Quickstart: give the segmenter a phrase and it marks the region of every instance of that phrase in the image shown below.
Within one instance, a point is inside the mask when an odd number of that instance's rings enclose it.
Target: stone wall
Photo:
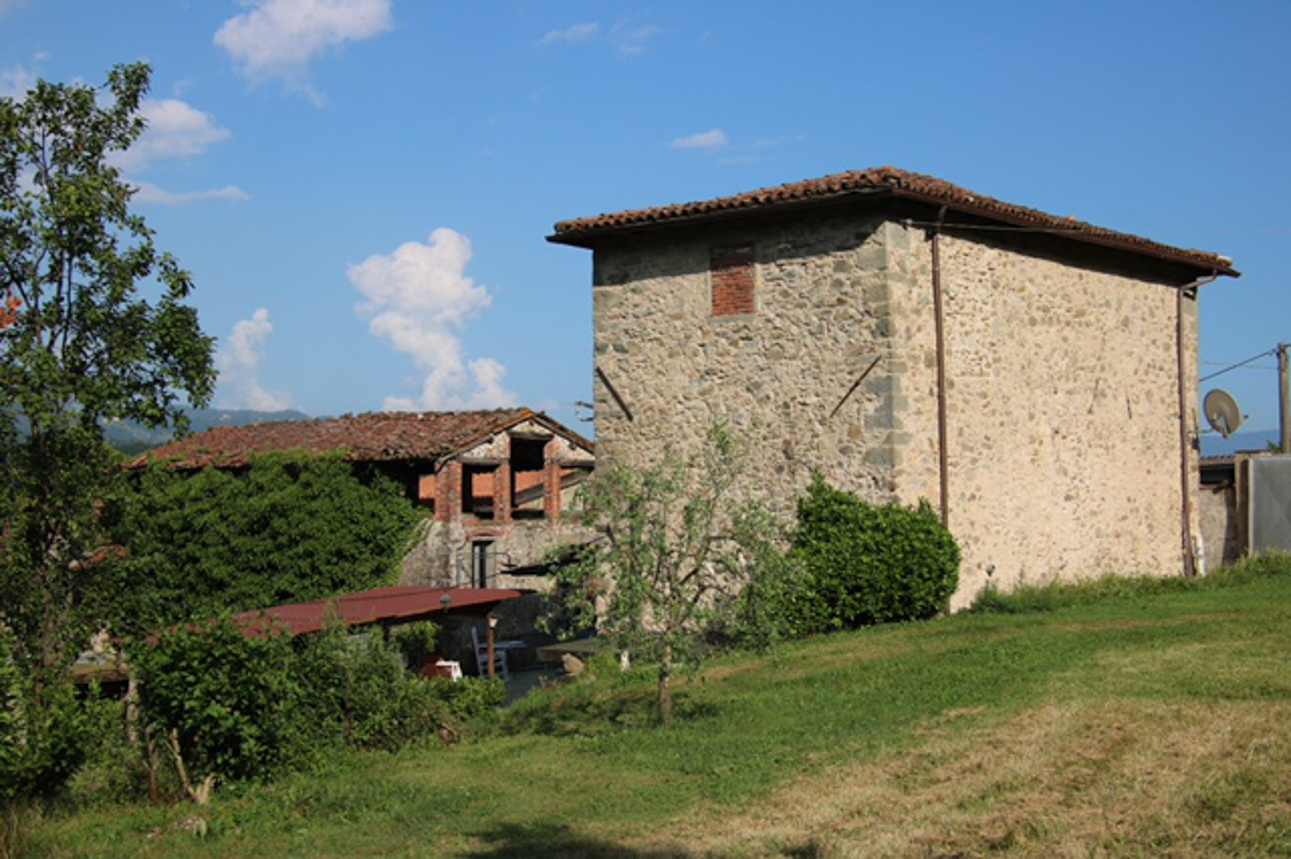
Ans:
[[[1182,572],[1182,523],[1175,288],[1079,259],[1055,259],[975,235],[942,234],[940,252],[945,328],[949,524],[963,551],[960,588],[952,605],[965,606],[989,580],[1006,589],[1022,583],[1088,577],[1106,573],[1173,575]],[[890,224],[890,263],[892,289],[902,305],[893,320],[906,353],[904,444],[898,452],[897,493],[904,503],[939,498],[934,327],[931,306],[931,237],[923,230]],[[1196,303],[1184,301],[1185,391],[1195,397]],[[1188,401],[1187,420],[1195,438],[1195,403]],[[1195,499],[1197,465],[1189,467]]]
[[[892,492],[889,436],[894,403],[885,368],[879,365],[830,417],[862,373],[889,349],[882,238],[877,221],[849,222],[809,218],[792,225],[757,233],[715,232],[662,245],[626,243],[596,251],[594,269],[595,364],[624,402],[627,413],[598,376],[595,387],[598,459],[641,465],[659,461],[669,447],[682,455],[697,450],[713,421],[725,421],[747,448],[748,474],[739,491],[768,498],[782,514],[791,515],[795,496],[808,484],[812,468],[821,468],[829,479],[874,500],[887,499]],[[714,316],[708,276],[712,246],[739,246],[754,243],[756,313]]]
[[[936,360],[930,237],[925,229],[893,220],[821,214],[761,223],[755,228],[707,227],[647,240],[620,239],[597,246],[594,261],[595,361],[598,456],[602,462],[655,463],[667,450],[694,451],[713,420],[726,421],[748,448],[748,469],[738,491],[766,498],[787,518],[815,467],[831,482],[872,501],[939,502]],[[940,251],[945,304],[950,526],[964,550],[961,585],[952,605],[962,608],[991,577],[1003,586],[1112,572],[1163,575],[1181,572],[1181,488],[1175,288],[1128,270],[1115,270],[1095,251],[1064,251],[1057,256],[990,236],[945,233]],[[714,248],[754,246],[754,313],[715,316],[709,270]],[[1186,420],[1196,438],[1196,301],[1184,301]],[[1189,462],[1190,490],[1196,498],[1196,453]]]

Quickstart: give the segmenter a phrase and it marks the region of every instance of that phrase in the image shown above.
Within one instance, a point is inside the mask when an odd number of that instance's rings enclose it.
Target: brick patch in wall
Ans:
[[[736,247],[713,247],[710,252],[710,267],[712,302],[712,312],[713,316],[750,314],[755,312],[753,249],[752,244]]]

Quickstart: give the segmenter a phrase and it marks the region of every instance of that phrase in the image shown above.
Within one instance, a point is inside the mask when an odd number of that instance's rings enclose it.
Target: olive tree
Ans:
[[[91,627],[103,620],[95,594],[96,572],[114,553],[99,541],[95,510],[112,470],[101,428],[104,421],[129,418],[151,426],[183,423],[182,404],[205,405],[213,388],[212,339],[201,334],[195,309],[185,303],[193,283],[174,258],[155,249],[152,230],[129,208],[133,190],[112,164],[114,154],[128,149],[145,129],[139,107],[150,83],[148,65],[115,66],[102,87],[39,82],[22,99],[0,98],[0,370],[0,621],[14,632],[17,661],[45,683],[61,676]]]
[[[741,593],[766,593],[777,588],[771,581],[794,577],[794,569],[776,546],[779,525],[760,504],[734,497],[742,457],[735,440],[724,426],[716,425],[709,429],[704,447],[688,459],[671,454],[656,467],[636,468],[617,463],[600,466],[580,496],[577,514],[597,536],[556,572],[563,608],[575,625],[593,626],[621,653],[658,661],[658,710],[665,725],[673,722],[672,680],[679,666],[697,664],[710,631],[740,629],[751,639],[765,641],[774,620],[750,601],[740,599]]]

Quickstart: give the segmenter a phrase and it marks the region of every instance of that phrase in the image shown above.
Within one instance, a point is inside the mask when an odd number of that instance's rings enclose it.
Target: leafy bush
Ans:
[[[378,586],[392,581],[413,526],[422,516],[402,495],[398,484],[374,471],[360,469],[336,457],[269,455],[257,457],[243,475],[210,468],[188,475],[156,464],[127,480],[108,508],[115,541],[129,549],[128,557],[114,565],[122,601],[117,614],[139,634],[169,623],[214,615],[223,610],[243,611]]]
[[[391,632],[391,639],[403,658],[405,665],[409,668],[415,670],[429,657],[437,652],[439,628],[433,621],[419,621],[395,627]]]
[[[439,737],[440,729],[455,719],[468,719],[501,704],[502,681],[451,682],[419,678],[404,670],[401,650],[375,630],[352,633],[338,625],[296,640],[281,632],[248,639],[229,618],[171,630],[151,642],[137,641],[129,654],[139,680],[140,709],[154,739],[164,745],[174,736],[190,785],[210,776],[226,781],[267,780],[315,762],[337,747],[390,750]],[[409,636],[424,646],[433,623],[412,629]]]
[[[0,624],[0,808],[16,801],[48,798],[58,791],[85,758],[91,732],[89,720],[70,683],[38,687],[20,668],[14,657],[13,635]]]
[[[248,638],[228,617],[160,633],[154,642],[135,641],[127,658],[139,680],[139,702],[148,726],[159,744],[174,736],[188,774],[195,782],[209,776],[232,780],[262,780],[298,762],[303,752],[298,703],[301,698],[290,637],[280,633]]]
[[[324,747],[342,743],[358,748],[392,750],[433,736],[445,721],[448,708],[435,683],[405,672],[399,647],[388,643],[376,631],[350,634],[338,627],[310,637],[303,645],[297,665],[301,689],[300,711],[313,746]]]
[[[798,525],[792,536],[793,549],[810,576],[814,593],[802,625],[820,628],[848,628],[871,624],[929,618],[944,610],[957,585],[960,552],[953,538],[926,502],[913,509],[892,503],[878,506],[864,502],[853,494],[830,487],[818,472],[798,506]]]
[[[433,678],[430,682],[436,696],[445,702],[452,717],[463,722],[470,722],[492,713],[503,704],[505,693],[505,685],[500,678],[486,678],[464,677],[455,682],[445,678]]]

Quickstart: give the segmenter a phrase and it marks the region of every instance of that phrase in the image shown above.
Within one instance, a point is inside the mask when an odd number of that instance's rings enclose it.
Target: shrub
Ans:
[[[449,714],[455,719],[465,722],[476,720],[493,712],[503,704],[505,693],[505,685],[500,678],[486,678],[464,677],[455,682],[445,678],[433,678],[430,682],[436,696],[446,703]]]
[[[38,688],[21,670],[15,659],[12,634],[0,624],[0,807],[19,801],[49,798],[59,790],[85,758],[90,738],[90,721],[70,682]]]
[[[305,715],[306,731],[316,746],[335,745],[338,741],[357,748],[391,750],[437,735],[437,730],[446,720],[447,707],[435,684],[404,671],[401,649],[387,642],[376,631],[348,634],[342,629],[331,629],[314,636],[304,642],[297,668],[301,687],[301,710]]]
[[[175,737],[188,777],[195,783],[209,776],[227,780],[263,780],[298,762],[303,752],[297,703],[300,698],[290,638],[283,632],[248,638],[228,617],[218,620],[162,632],[153,643],[138,641],[131,646],[128,659],[139,680],[139,703],[156,743],[162,744]]]
[[[953,538],[926,501],[913,509],[895,504],[873,505],[862,501],[853,494],[830,487],[817,472],[805,496],[799,500],[797,527],[792,536],[793,550],[808,572],[814,592],[804,625],[820,628],[848,628],[871,624],[929,618],[944,610],[957,585],[960,552]]]
[[[243,475],[211,468],[190,475],[154,465],[128,479],[109,505],[106,518],[115,540],[130,551],[114,568],[121,600],[116,613],[129,632],[141,634],[166,624],[212,616],[226,610],[235,612],[324,597],[338,592],[360,590],[392,582],[413,527],[423,516],[403,496],[395,481],[335,457],[276,455],[257,456]]]

